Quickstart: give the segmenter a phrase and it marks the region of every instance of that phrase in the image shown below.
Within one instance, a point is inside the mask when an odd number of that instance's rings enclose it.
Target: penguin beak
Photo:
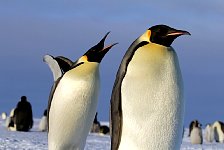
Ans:
[[[101,50],[104,48],[104,43],[106,38],[109,34],[111,32],[107,32],[106,34],[97,45],[94,46],[90,49]]]
[[[100,51],[98,52],[100,53],[104,53],[104,55],[115,45],[119,44],[118,43],[114,43],[114,44],[109,45],[104,48]]]
[[[119,43],[116,43],[109,45],[102,49],[97,52],[96,51],[95,57],[97,57],[101,60],[99,62],[102,60],[105,55],[105,54],[115,45]]]
[[[166,36],[170,36],[177,37],[183,35],[191,35],[188,31],[180,30],[170,30]]]
[[[104,43],[106,38],[110,32],[107,32],[106,34],[97,45],[94,46],[85,53],[84,55],[87,56],[88,60],[88,61],[93,62],[98,62],[100,63],[103,58],[108,51],[115,45],[119,43],[115,43],[108,46],[104,47]]]

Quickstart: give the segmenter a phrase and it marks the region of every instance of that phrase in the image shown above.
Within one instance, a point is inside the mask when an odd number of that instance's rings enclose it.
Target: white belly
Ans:
[[[212,126],[208,125],[207,124],[205,131],[205,137],[206,141],[212,143],[214,139],[214,132]]]
[[[84,75],[76,77],[73,73],[71,74],[65,74],[61,81],[59,83],[54,95],[51,106],[49,120],[49,133],[48,137],[49,145],[49,149],[55,150],[74,149],[84,149],[85,144],[87,136],[93,121],[96,111],[98,99],[99,85],[99,73],[97,68],[94,72],[90,73],[86,76]]]
[[[136,51],[134,56],[129,64],[125,78],[123,80],[121,89],[122,95],[122,104],[123,122],[121,142],[119,148],[123,150],[125,149],[158,150],[175,150],[180,148],[183,126],[184,103],[182,97],[182,80],[175,52],[171,51],[164,51],[161,47],[161,51],[157,52],[153,52],[153,46],[152,51],[142,48],[141,51]]]
[[[45,116],[43,116],[40,121],[39,126],[39,131],[44,131],[42,132],[47,131],[47,117]]]
[[[191,132],[190,136],[190,140],[192,144],[202,144],[202,132],[200,128],[196,127],[194,127]]]

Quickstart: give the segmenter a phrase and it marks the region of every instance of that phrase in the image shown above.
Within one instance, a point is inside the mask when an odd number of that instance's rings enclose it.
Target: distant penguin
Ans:
[[[195,120],[191,121],[191,122],[189,126],[189,132],[188,136],[190,137],[191,132],[194,126],[194,124],[200,124],[198,120]]]
[[[4,111],[1,115],[2,120],[6,120],[7,116],[7,115]]]
[[[190,134],[190,140],[192,144],[202,144],[203,143],[203,139],[201,125],[198,121],[194,121],[196,122],[193,122]]]
[[[71,68],[60,77],[55,84],[55,85],[50,94],[50,101],[48,109],[49,128],[48,131],[48,146],[49,150],[73,150],[71,149],[83,150],[85,145],[87,136],[89,132],[94,119],[94,114],[95,116],[98,101],[98,97],[100,81],[99,74],[99,65],[104,56],[115,44],[104,47],[104,42],[106,38],[109,33],[107,33],[105,37],[96,45],[90,49],[80,58],[71,66]]]
[[[182,77],[177,55],[175,51],[171,46],[172,42],[178,37],[182,35],[189,35],[189,32],[175,29],[165,25],[157,25],[150,28],[142,35],[133,42],[125,54],[118,70],[111,97],[111,129],[112,133],[111,142],[111,150],[138,150],[157,150],[161,149],[168,150],[179,150],[181,145],[182,137],[184,113],[183,87],[182,82]]]
[[[14,112],[14,118],[16,126],[16,130],[19,131],[28,131],[32,128],[33,124],[33,119],[32,108],[31,104],[27,101],[27,97],[26,96],[22,96],[20,101],[18,103],[16,108]]]
[[[91,133],[99,133],[100,131],[100,125],[101,127],[100,123],[97,118],[98,113],[96,112],[95,116],[91,129]]]
[[[212,143],[214,139],[214,132],[213,128],[211,124],[207,124],[205,130],[205,140],[210,143]]]
[[[11,109],[9,117],[7,117],[6,122],[6,127],[7,127],[9,131],[16,131],[16,127],[14,114],[15,108]]]
[[[110,132],[110,131],[109,127],[105,125],[101,125],[100,127],[100,131],[99,132],[104,135],[107,134],[111,133]]]
[[[39,126],[39,131],[45,132],[46,130],[47,132],[47,108],[44,112],[44,113],[40,121]]]
[[[220,143],[224,143],[224,123],[220,121],[215,121],[213,124],[214,135],[215,141]]]
[[[10,116],[9,114],[10,117],[14,117],[14,114],[15,108],[12,108],[10,112]]]

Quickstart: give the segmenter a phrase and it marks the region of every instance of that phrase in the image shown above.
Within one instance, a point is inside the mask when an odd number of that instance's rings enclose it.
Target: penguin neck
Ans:
[[[173,48],[170,46],[168,47],[160,44],[154,43],[150,41],[150,35],[151,35],[150,31],[147,30],[144,34],[142,34],[137,40],[139,41],[137,43],[143,42],[147,42],[151,45],[153,46],[154,44],[156,50],[157,49],[168,49],[168,50]]]
[[[139,62],[133,63],[136,64],[144,65],[149,63],[152,64],[158,64],[158,65],[162,63],[163,65],[166,61],[174,51],[172,47],[166,47],[158,44],[152,43],[151,42],[139,48],[135,53],[134,59]]]
[[[72,78],[75,77],[84,78],[90,76],[95,75],[99,76],[99,63],[93,62],[87,62],[83,63],[83,64],[76,67],[66,73],[66,74]]]

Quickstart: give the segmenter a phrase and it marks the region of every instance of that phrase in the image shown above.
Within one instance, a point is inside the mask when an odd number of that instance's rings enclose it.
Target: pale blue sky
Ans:
[[[116,42],[120,42],[106,55],[101,64],[101,92],[98,106],[99,120],[108,120],[109,116],[109,104],[111,92],[117,70],[125,52],[132,42],[148,28],[153,25],[158,24],[165,24],[175,28],[186,30],[190,32],[193,36],[183,36],[174,41],[173,45],[178,55],[183,75],[185,86],[186,115],[184,123],[188,125],[191,120],[198,119],[204,124],[218,120],[224,120],[224,68],[223,70],[224,58],[223,38],[224,32],[223,28],[224,20],[224,1],[220,0],[207,1],[199,0],[193,0],[183,1],[175,0],[166,2],[161,0],[155,1],[142,0],[138,1],[120,1],[116,0],[111,2],[101,0],[91,1],[85,1],[67,0],[63,1],[55,0],[40,0],[36,1],[32,0],[17,0],[13,1],[3,0],[0,3],[0,66],[1,70],[0,77],[0,112],[4,111],[9,112],[11,108],[15,106],[21,95],[26,95],[32,104],[35,117],[41,117],[43,111],[46,107],[49,93],[53,79],[52,75],[47,65],[42,62],[42,58],[45,54],[62,55],[75,60],[104,36],[106,32],[112,31],[105,44],[110,44]]]

